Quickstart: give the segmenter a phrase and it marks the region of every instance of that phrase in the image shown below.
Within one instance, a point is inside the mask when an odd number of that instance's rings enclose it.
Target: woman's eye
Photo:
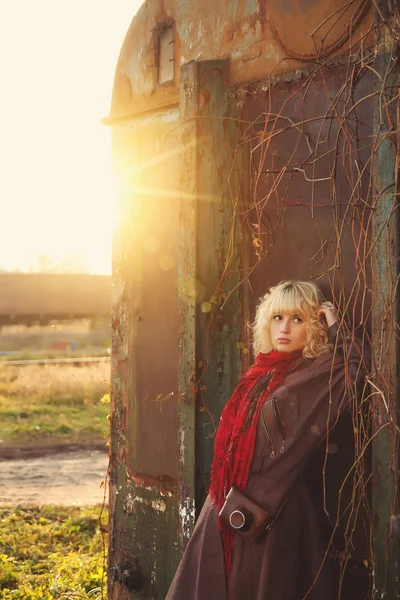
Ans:
[[[299,323],[303,322],[302,318],[298,317],[294,317],[294,321],[297,323]]]
[[[276,315],[272,318],[277,321],[281,320],[281,316],[280,315]]]

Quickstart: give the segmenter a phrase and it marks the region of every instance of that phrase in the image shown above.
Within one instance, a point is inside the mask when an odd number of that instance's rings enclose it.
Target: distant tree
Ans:
[[[88,273],[90,270],[88,265],[84,259],[80,251],[74,251],[62,260],[57,267],[57,272],[64,273]]]
[[[31,265],[29,271],[35,273],[41,272],[52,273],[86,273],[90,272],[90,269],[79,250],[72,252],[66,256],[58,263],[54,263],[52,259],[48,255],[44,254],[39,255]]]
[[[40,254],[36,259],[31,265],[29,270],[32,272],[52,272],[54,269],[54,264],[52,260],[49,256],[45,254]]]

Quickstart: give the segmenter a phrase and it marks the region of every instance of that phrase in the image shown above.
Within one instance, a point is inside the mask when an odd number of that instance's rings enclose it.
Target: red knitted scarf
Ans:
[[[246,490],[251,464],[253,459],[257,425],[262,405],[267,398],[282,382],[292,365],[293,361],[301,356],[301,352],[289,353],[273,351],[267,354],[259,353],[253,365],[241,378],[231,397],[223,410],[215,440],[214,451],[214,458],[211,475],[210,494],[219,511],[222,507],[228,492],[233,485],[244,491]],[[232,556],[233,530],[219,522],[224,549],[225,571],[228,576],[232,566]]]

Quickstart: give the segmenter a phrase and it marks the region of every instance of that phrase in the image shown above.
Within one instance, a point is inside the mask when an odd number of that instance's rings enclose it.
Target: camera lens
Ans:
[[[240,507],[232,512],[229,518],[229,521],[233,529],[240,531],[247,531],[250,527],[254,519],[253,514],[249,510],[244,507]]]

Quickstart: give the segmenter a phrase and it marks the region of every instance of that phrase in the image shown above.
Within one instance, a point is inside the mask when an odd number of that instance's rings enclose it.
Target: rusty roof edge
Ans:
[[[310,63],[309,61],[300,68],[296,68],[292,70],[275,74],[266,74],[258,78],[233,84],[230,86],[232,95],[250,90],[259,92],[266,91],[266,81],[268,81],[268,87],[277,85],[283,82],[289,82],[310,76],[315,71],[322,68],[329,69],[335,69],[339,68],[349,61],[349,55],[340,53],[340,55],[329,59],[321,63]],[[110,114],[100,120],[101,124],[111,126],[144,116],[145,115],[169,108],[175,108],[179,106],[179,94],[176,94],[166,101],[155,103],[147,108],[141,107],[126,114]]]
[[[156,113],[163,110],[168,109],[175,108],[179,107],[179,94],[172,96],[166,101],[152,105],[147,108],[143,108],[141,107],[137,110],[130,111],[129,113],[123,114],[110,114],[102,118],[100,121],[101,125],[111,126],[128,121],[134,119],[140,118],[145,115],[152,113]]]
[[[190,13],[178,10],[179,0],[146,0],[133,17],[122,44],[116,67],[110,113],[101,120],[101,124],[112,125],[123,120],[131,118],[159,107],[163,108],[170,101],[166,94],[160,92],[155,80],[156,56],[154,32],[161,23],[173,21],[181,24],[190,17]],[[275,64],[268,65],[273,69],[263,68],[260,73],[255,73],[254,68],[240,75],[243,86],[251,86],[254,80],[264,80],[275,72],[276,81],[291,81],[290,74],[293,70],[303,72],[311,64],[315,66],[317,61],[305,54],[306,58],[291,54],[288,50],[285,55],[276,56]],[[234,59],[232,52],[236,55],[240,48],[246,48],[248,40],[242,34],[235,37],[235,43],[229,40],[222,44],[222,38],[216,50],[217,54],[209,57],[207,51],[203,56],[209,60],[227,58]],[[277,49],[279,45],[272,29],[268,35],[263,30],[258,34],[252,35],[249,48],[269,43]],[[201,51],[187,55],[182,37],[178,35],[176,59],[180,66],[201,55]],[[354,40],[354,44],[358,44],[363,40],[368,44],[368,36],[372,31],[370,26],[366,31],[362,31],[360,39]],[[254,9],[252,19],[255,15],[260,23],[268,24],[264,13]],[[357,21],[357,27],[369,12],[366,8],[367,2]],[[232,16],[234,24],[241,28],[243,19],[237,21]],[[179,75],[176,71],[175,87],[179,88]],[[133,71],[138,75],[139,82],[132,79]],[[174,89],[172,95],[176,98],[178,89]],[[325,60],[329,60],[333,58],[331,53]],[[238,82],[238,77],[233,77],[234,83]],[[343,52],[343,44],[340,44],[340,52]],[[132,61],[133,50],[136,58]],[[268,60],[265,55],[263,60]],[[287,64],[288,59],[292,64]]]
[[[331,59],[321,63],[311,63],[309,61],[301,68],[296,68],[289,71],[281,72],[274,74],[267,74],[261,77],[232,84],[231,89],[231,96],[241,92],[246,92],[250,90],[257,92],[262,92],[267,90],[271,86],[273,87],[281,83],[287,83],[307,77],[321,69],[338,69],[344,65],[349,63],[349,55],[340,53],[340,56],[332,57]],[[371,56],[373,56],[373,49],[371,46]],[[268,81],[268,86],[265,85]],[[286,60],[293,60],[289,58]]]

